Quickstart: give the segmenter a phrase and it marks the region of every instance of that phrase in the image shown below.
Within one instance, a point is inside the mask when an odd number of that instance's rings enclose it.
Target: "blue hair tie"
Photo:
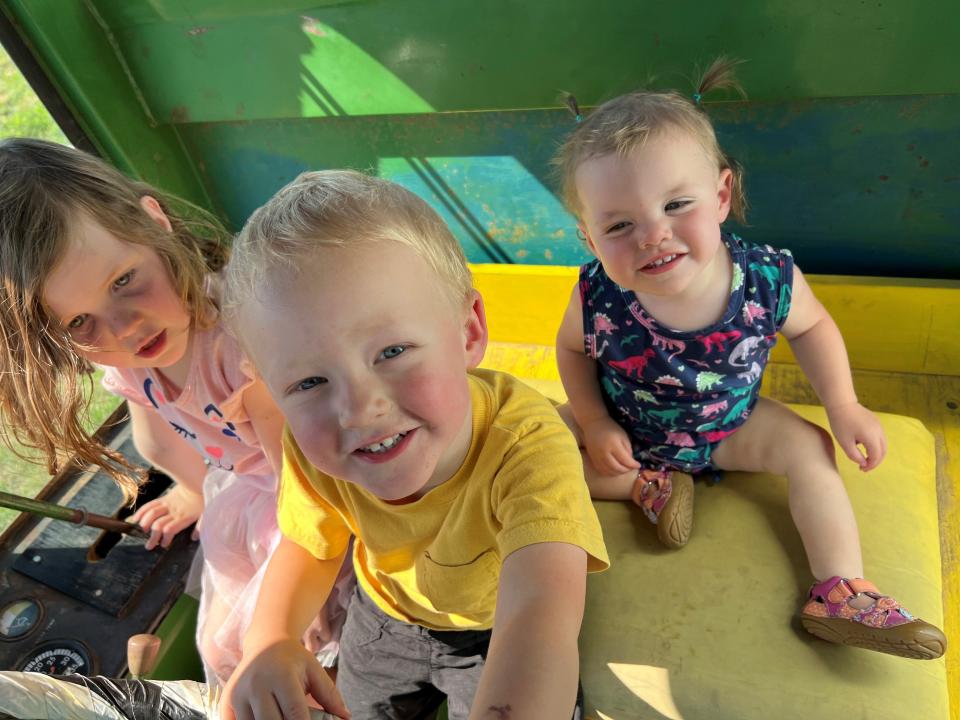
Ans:
[[[576,123],[580,123],[583,119],[583,118],[582,114],[577,114],[575,117],[575,121]]]
[[[695,92],[692,97],[694,102],[696,105],[700,105],[702,96],[699,92]]]

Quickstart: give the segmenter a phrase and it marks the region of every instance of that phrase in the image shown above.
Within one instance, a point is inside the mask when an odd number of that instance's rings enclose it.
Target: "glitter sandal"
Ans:
[[[915,659],[934,659],[942,656],[946,648],[946,638],[940,629],[922,620],[915,618],[893,598],[881,594],[873,583],[863,579],[846,579],[836,576],[812,586],[808,600],[801,609],[800,617],[803,628],[815,635],[828,641]]]
[[[632,500],[640,507],[651,522],[657,526],[658,537],[664,546],[675,549],[682,547],[688,542],[691,533],[693,520],[693,480],[689,474],[668,470],[640,469],[631,493]]]

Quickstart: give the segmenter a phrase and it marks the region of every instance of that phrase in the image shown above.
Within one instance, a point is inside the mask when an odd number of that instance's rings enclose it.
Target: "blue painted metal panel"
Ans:
[[[751,208],[748,227],[729,226],[756,241],[792,248],[805,271],[846,274],[960,278],[960,145],[956,120],[960,115],[960,95],[835,99],[790,103],[720,103],[707,105],[725,149],[744,164]],[[201,162],[229,219],[237,226],[274,191],[305,169],[352,167],[395,179],[425,197],[447,219],[473,261],[542,264],[576,264],[588,257],[574,233],[575,221],[556,200],[549,161],[572,122],[566,111],[548,110],[489,113],[460,113],[273,122],[199,124],[182,127],[191,154]]]

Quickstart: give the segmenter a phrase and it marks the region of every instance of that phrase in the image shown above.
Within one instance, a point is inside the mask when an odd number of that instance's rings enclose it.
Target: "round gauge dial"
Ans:
[[[76,673],[86,675],[91,671],[91,661],[87,650],[78,643],[64,640],[46,643],[32,650],[30,654],[21,662],[19,670],[30,672],[38,672],[49,675],[64,675]]]
[[[42,614],[42,609],[39,603],[32,599],[22,599],[7,604],[0,611],[0,640],[13,640],[21,638],[29,633],[37,626]]]

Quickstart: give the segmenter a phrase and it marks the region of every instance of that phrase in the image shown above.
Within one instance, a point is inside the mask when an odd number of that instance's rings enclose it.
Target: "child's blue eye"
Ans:
[[[309,377],[296,384],[294,388],[295,391],[306,391],[318,386],[327,382],[325,378],[319,377]]]
[[[616,232],[625,228],[630,224],[625,221],[624,222],[620,222],[613,225],[606,230],[607,233],[611,233]]]
[[[390,346],[384,349],[381,353],[381,358],[386,359],[391,359],[396,357],[404,353],[407,349],[407,347],[400,345],[396,345],[394,346]]]
[[[666,204],[665,209],[666,212],[669,212],[681,209],[689,204],[693,201],[687,200],[675,200],[677,201],[672,201]]]
[[[121,288],[127,286],[131,281],[133,277],[135,272],[134,270],[130,270],[115,280],[113,284],[115,288]]]

